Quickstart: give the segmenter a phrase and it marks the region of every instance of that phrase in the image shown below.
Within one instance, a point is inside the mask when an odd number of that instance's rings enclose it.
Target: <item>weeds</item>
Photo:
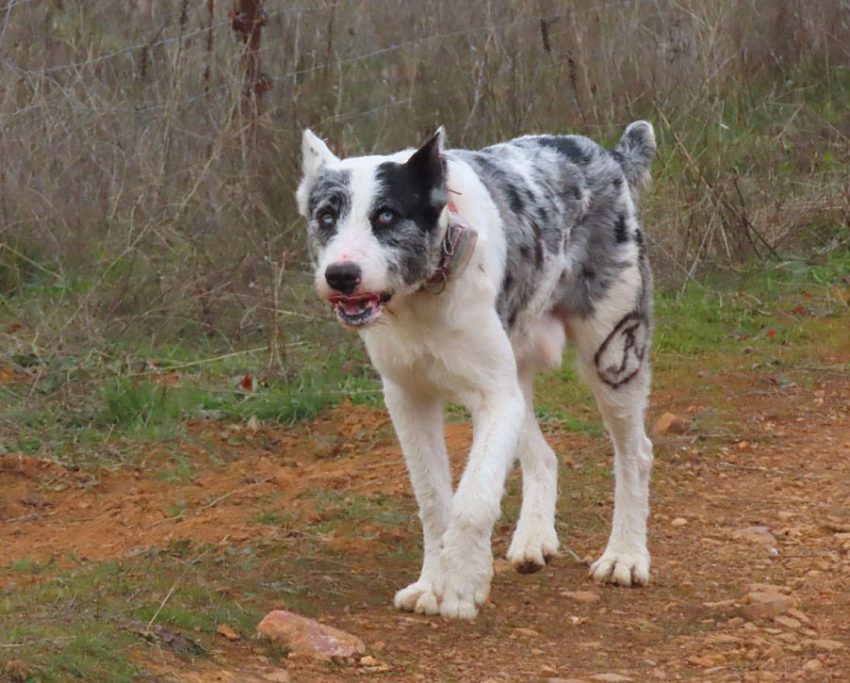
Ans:
[[[454,145],[476,146],[521,133],[573,131],[611,142],[629,120],[642,116],[655,122],[660,142],[654,189],[643,198],[656,268],[666,279],[678,279],[727,262],[784,257],[845,241],[850,210],[845,169],[848,158],[847,118],[850,90],[848,7],[839,0],[810,3],[804,0],[649,2],[473,2],[462,7],[439,0],[394,3],[392,11],[404,19],[390,32],[381,19],[389,9],[383,0],[320,4],[267,4],[261,56],[269,74],[257,73],[259,56],[233,40],[227,2],[195,7],[173,4],[15,3],[4,18],[4,47],[15,46],[0,68],[0,158],[17,160],[0,173],[0,292],[15,299],[8,313],[39,329],[42,344],[53,347],[149,338],[158,344],[198,337],[233,346],[247,340],[286,341],[316,315],[302,316],[304,249],[292,197],[298,173],[299,129],[310,124],[345,154],[408,146],[443,122]],[[55,289],[48,316],[18,306],[30,286]],[[246,87],[263,90],[263,114],[245,104]]]

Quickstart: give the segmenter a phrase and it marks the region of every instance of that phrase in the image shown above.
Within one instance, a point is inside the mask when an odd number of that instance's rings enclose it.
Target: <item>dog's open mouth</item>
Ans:
[[[390,300],[391,294],[384,292],[370,292],[357,295],[335,295],[329,299],[340,322],[347,326],[358,327],[370,324],[379,318],[383,312],[383,304]]]

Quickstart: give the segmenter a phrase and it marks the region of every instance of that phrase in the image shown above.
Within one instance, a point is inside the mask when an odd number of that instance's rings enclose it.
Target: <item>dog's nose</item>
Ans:
[[[344,261],[328,265],[325,274],[325,278],[328,284],[331,288],[344,294],[351,294],[355,290],[361,279],[361,268],[356,264],[349,261]]]

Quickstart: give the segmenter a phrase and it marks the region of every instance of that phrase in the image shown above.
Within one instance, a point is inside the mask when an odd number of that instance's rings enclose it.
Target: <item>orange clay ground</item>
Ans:
[[[175,444],[152,450],[138,466],[76,472],[25,456],[7,455],[0,460],[0,547],[4,566],[17,561],[49,563],[46,571],[1,574],[7,592],[32,590],[53,574],[114,560],[127,566],[152,548],[168,548],[181,543],[205,549],[173,584],[175,602],[188,585],[215,584],[233,600],[249,602],[257,615],[278,606],[306,612],[362,638],[378,664],[370,667],[305,662],[268,649],[246,626],[236,630],[237,640],[194,632],[206,654],[193,657],[141,641],[129,652],[139,680],[220,681],[276,680],[333,681],[375,676],[390,681],[659,680],[850,681],[850,377],[826,368],[803,385],[777,383],[767,372],[732,370],[689,380],[703,383],[705,391],[659,389],[653,397],[654,419],[663,411],[674,411],[692,423],[686,434],[657,436],[650,539],[654,574],[649,588],[627,589],[593,585],[586,577],[586,561],[603,549],[611,501],[609,445],[606,438],[549,429],[549,438],[562,460],[559,518],[563,554],[540,574],[519,576],[498,558],[491,600],[473,624],[399,613],[390,606],[394,590],[414,579],[418,569],[418,525],[404,467],[384,410],[346,404],[292,429],[192,421],[178,447],[191,468],[184,476],[163,476]],[[781,617],[745,619],[739,615],[744,596],[758,583],[775,585],[792,596],[797,608]],[[252,569],[222,578],[202,563],[226,547],[231,553],[247,547],[259,558]],[[517,475],[513,475],[493,544],[497,558],[504,556],[517,508]],[[456,473],[461,468],[470,438],[467,424],[450,424],[448,441]],[[279,591],[265,579],[276,576],[299,591]]]

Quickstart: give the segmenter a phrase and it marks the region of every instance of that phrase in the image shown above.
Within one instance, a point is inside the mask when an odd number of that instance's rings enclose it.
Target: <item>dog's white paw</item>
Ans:
[[[541,527],[529,529],[518,527],[515,532],[507,554],[507,558],[516,571],[524,574],[537,572],[545,567],[549,560],[557,554],[559,543],[557,535],[553,527]]]
[[[649,573],[650,561],[649,554],[645,551],[638,551],[628,552],[612,550],[606,550],[604,554],[590,566],[589,575],[596,581],[602,583],[609,583],[622,586],[643,586],[649,584]]]
[[[464,553],[448,552],[444,549],[441,557],[443,579],[437,588],[440,599],[440,613],[443,617],[459,619],[474,619],[477,615],[479,607],[484,604],[489,596],[490,584],[492,577],[492,556],[489,552],[481,553],[470,552]]]
[[[394,599],[394,604],[396,608],[403,611],[414,612],[427,615],[434,615],[440,613],[440,604],[431,582],[420,580],[396,592]]]
[[[464,581],[455,576],[445,582],[440,590],[442,598],[439,608],[439,613],[445,618],[473,620],[477,616],[479,607],[485,603],[489,595],[490,581],[470,580]]]

